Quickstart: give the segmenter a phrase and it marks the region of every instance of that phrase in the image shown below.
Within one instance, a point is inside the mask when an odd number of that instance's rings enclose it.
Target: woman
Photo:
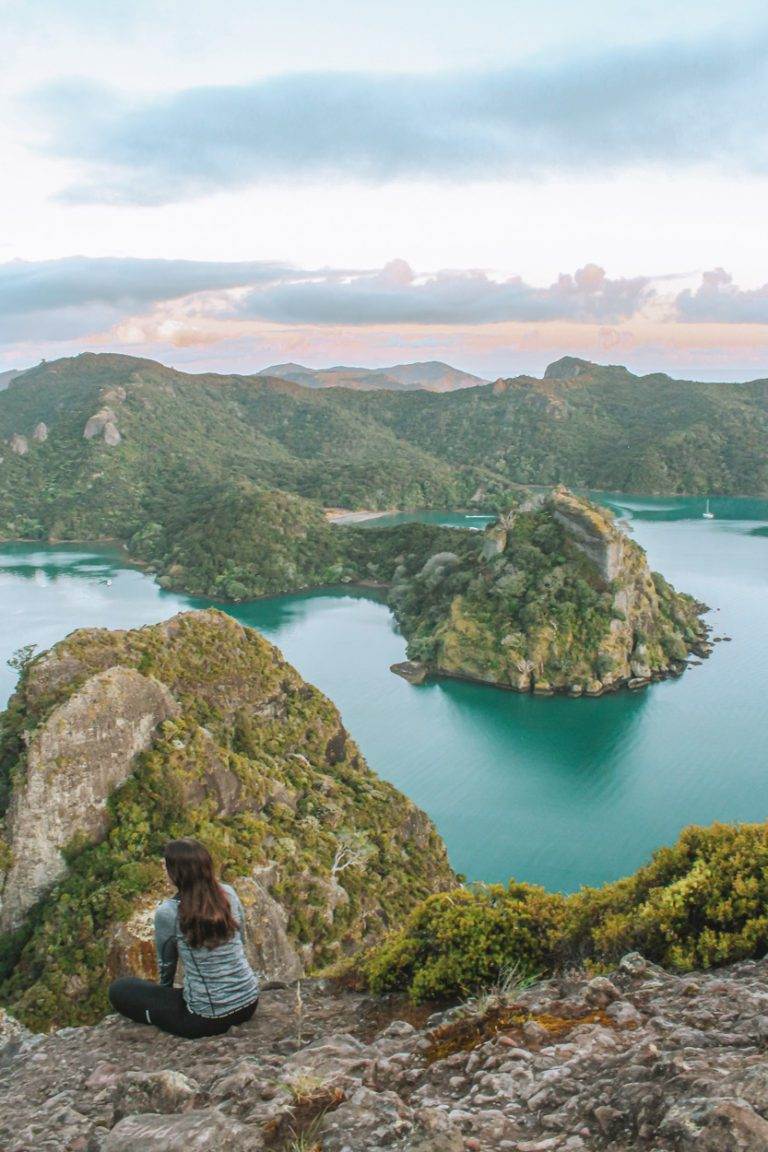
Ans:
[[[221,1034],[236,1024],[242,1024],[253,1016],[258,1003],[258,981],[245,956],[243,931],[244,913],[234,889],[216,881],[211,855],[203,845],[189,838],[169,842],[163,851],[167,873],[178,892],[161,903],[154,914],[159,983],[132,977],[115,980],[108,989],[112,1008],[136,1022],[154,1024],[162,1030],[188,1039]],[[183,963],[183,990],[173,986],[179,956]]]

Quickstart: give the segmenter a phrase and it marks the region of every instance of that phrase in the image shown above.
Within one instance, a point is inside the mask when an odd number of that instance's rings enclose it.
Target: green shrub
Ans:
[[[497,885],[458,890],[429,897],[416,908],[402,928],[394,933],[363,962],[364,974],[372,990],[379,993],[402,989],[418,1000],[465,996],[496,982],[502,970],[515,963],[523,972],[532,974],[552,967],[555,961],[555,948],[562,926],[565,898],[534,886],[511,883],[507,888]]]
[[[768,948],[768,824],[716,825],[706,828],[694,826],[685,829],[675,845],[657,850],[650,863],[631,876],[598,889],[584,889],[569,899],[569,939],[573,947],[597,958],[613,961],[629,950],[637,950],[658,963],[676,969],[706,968],[764,954]]]
[[[764,955],[768,949],[768,824],[716,825],[706,828],[693,826],[684,830],[676,844],[656,851],[651,862],[632,875],[598,889],[587,888],[567,897],[524,884],[461,889],[428,898],[415,909],[406,922],[359,962],[358,971],[373,992],[406,991],[414,1000],[461,997],[495,983],[502,968],[513,963],[525,972],[549,972],[576,964],[612,965],[627,951],[637,950],[654,962],[678,971],[705,968]]]

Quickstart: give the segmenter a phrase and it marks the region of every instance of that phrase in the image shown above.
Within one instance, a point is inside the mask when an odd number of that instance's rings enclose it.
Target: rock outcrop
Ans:
[[[10,438],[9,445],[11,452],[19,456],[26,456],[29,451],[29,446],[27,437],[15,432]]]
[[[628,538],[615,524],[610,513],[605,509],[598,509],[573,495],[564,488],[554,490],[551,499],[555,520],[562,525],[575,546],[592,561],[604,582],[609,583],[618,578],[625,561],[625,545]]]
[[[586,360],[570,356],[565,356],[547,366],[544,373],[544,380],[572,380],[596,368],[595,364]]]
[[[112,792],[132,774],[135,755],[149,748],[157,725],[179,713],[178,705],[165,685],[130,668],[117,666],[93,675],[29,735],[26,756],[14,783],[11,802],[6,816],[4,836],[12,861],[4,878],[0,874],[0,932],[18,928],[28,910],[67,871],[62,851],[77,835],[94,841],[102,837],[108,824],[107,802]]]
[[[246,906],[252,961],[266,979],[287,981],[374,941],[421,898],[454,883],[443,845],[425,814],[368,770],[331,702],[303,680],[259,634],[217,611],[184,613],[163,623],[131,631],[80,630],[29,664],[0,726],[0,794],[8,796],[0,858],[5,868],[1,931],[20,930],[0,997],[24,1023],[36,1027],[93,1020],[105,1013],[107,978],[130,972],[155,975],[152,922],[155,903],[168,891],[160,856],[164,840],[185,833],[211,843]],[[361,849],[353,864],[337,877],[332,870],[336,852],[351,838]]]
[[[33,439],[38,442],[44,442],[48,439],[49,431],[46,423],[41,421],[35,427],[33,433]]]
[[[120,443],[122,438],[117,426],[117,417],[113,409],[105,406],[87,420],[83,433],[83,438],[87,440],[102,437],[105,443],[110,446],[115,446]]]
[[[73,1029],[43,1037],[8,1028],[5,1054],[0,1057],[0,1143],[6,1152],[132,1152],[143,1147],[172,1152],[214,1148],[243,1152],[306,1147],[322,1152],[498,1152],[763,1152],[768,1145],[768,962],[743,962],[715,973],[674,976],[632,953],[606,978],[570,973],[513,994],[427,1015],[397,1001],[377,1001],[318,982],[264,993],[254,1020],[224,1037],[189,1043],[112,1016],[95,1027]]]

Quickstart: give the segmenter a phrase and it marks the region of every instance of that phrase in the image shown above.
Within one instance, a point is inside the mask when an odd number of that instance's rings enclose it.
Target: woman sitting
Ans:
[[[221,1034],[232,1026],[249,1020],[257,1008],[259,985],[244,952],[244,912],[234,889],[217,881],[210,854],[202,844],[189,838],[169,842],[163,851],[167,873],[178,892],[161,903],[154,914],[159,983],[132,977],[118,979],[109,986],[109,1000],[116,1011],[137,1022],[155,1025],[162,1030],[188,1039]],[[179,956],[183,963],[183,990],[173,986]]]

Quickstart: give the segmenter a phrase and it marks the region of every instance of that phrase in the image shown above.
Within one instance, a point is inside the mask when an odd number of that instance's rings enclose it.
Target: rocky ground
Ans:
[[[319,981],[264,992],[255,1020],[223,1037],[190,1043],[111,1016],[96,1026],[33,1036],[4,1021],[6,1047],[0,1059],[0,1146],[7,1152],[136,1152],[193,1152],[204,1149],[220,1152],[371,1152],[382,1148],[417,1152],[577,1152],[635,1152],[757,1152],[768,1147],[768,961],[746,962],[706,975],[673,976],[632,953],[609,978],[574,975],[540,983],[518,994],[431,1015],[348,992],[338,993]]]

